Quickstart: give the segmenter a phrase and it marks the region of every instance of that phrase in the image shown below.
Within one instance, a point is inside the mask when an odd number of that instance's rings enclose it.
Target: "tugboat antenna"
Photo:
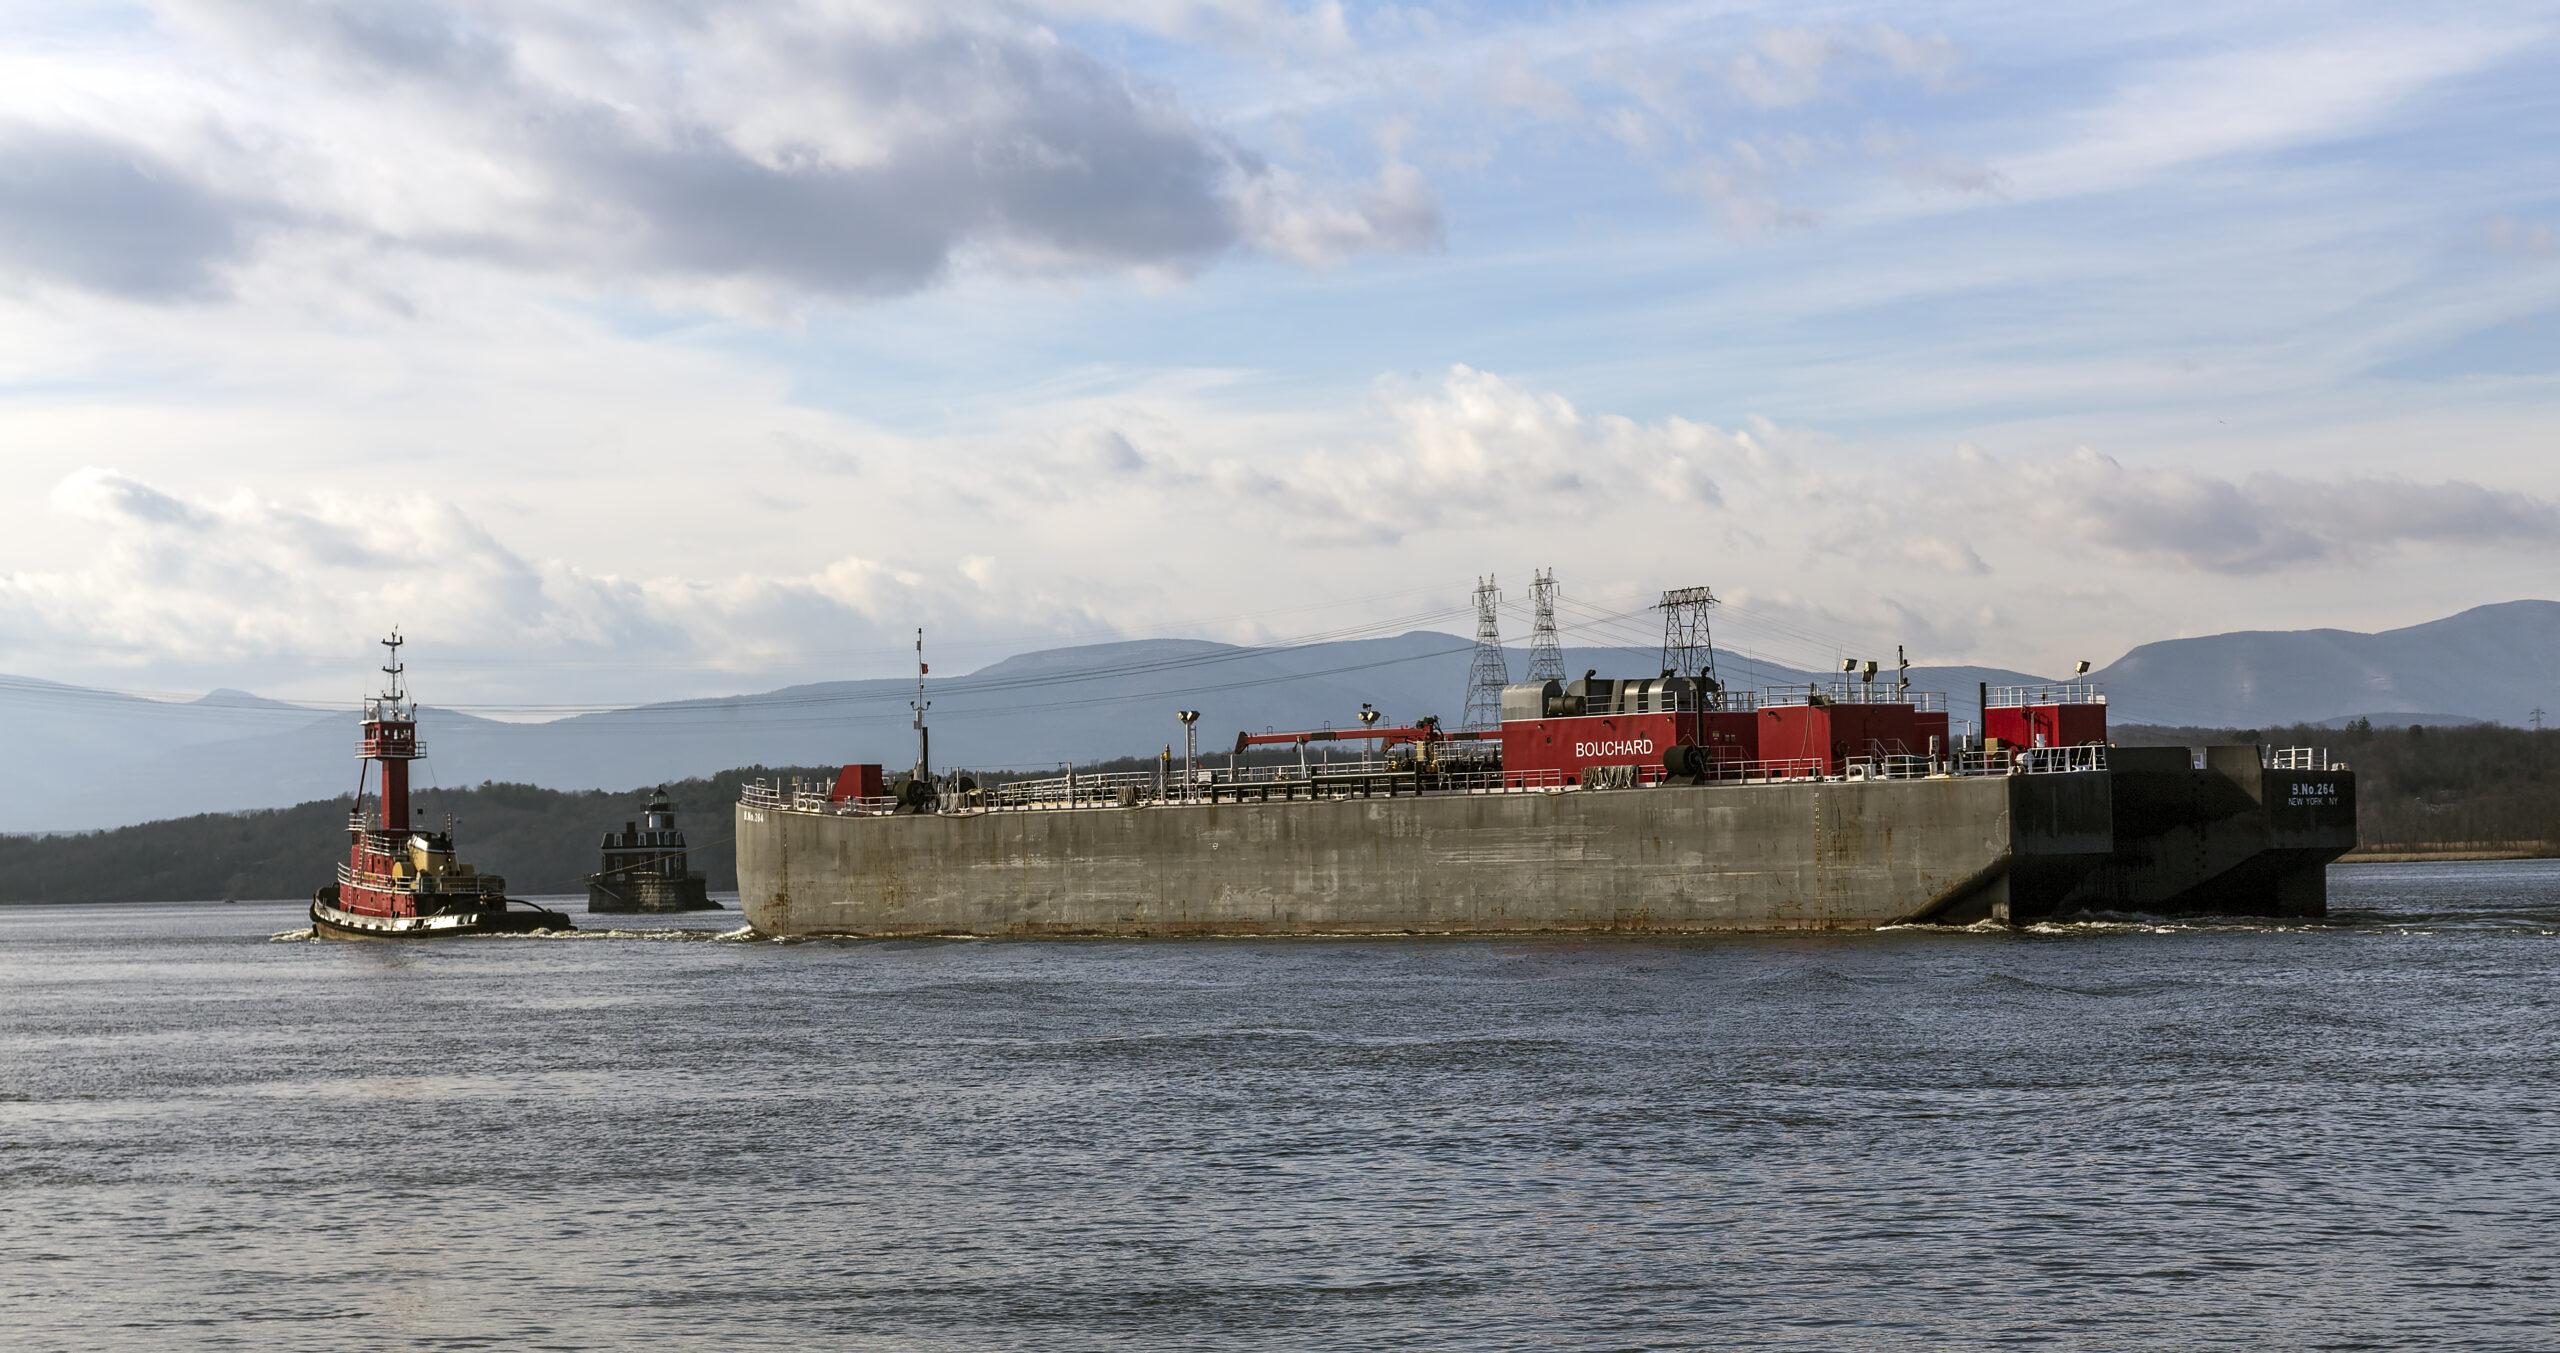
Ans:
[[[407,699],[401,678],[406,669],[399,657],[399,650],[405,641],[395,627],[389,638],[379,641],[388,651],[386,665],[381,669],[386,675],[386,686],[381,698],[396,707]]]

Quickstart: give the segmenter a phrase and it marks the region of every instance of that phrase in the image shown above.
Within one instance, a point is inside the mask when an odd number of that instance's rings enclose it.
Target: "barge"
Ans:
[[[1738,693],[1716,682],[1710,659],[1696,675],[1519,683],[1502,690],[1499,728],[1447,733],[1428,718],[1384,729],[1365,708],[1358,727],[1239,735],[1226,769],[1163,765],[1156,773],[1077,775],[991,786],[931,777],[924,763],[893,793],[877,765],[847,766],[834,784],[750,784],[735,810],[741,904],[752,927],[770,935],[1160,936],[1222,934],[1514,934],[1874,928],[1900,924],[2023,923],[2083,912],[2191,912],[2307,916],[2325,912],[2325,865],[2354,846],[2354,774],[2307,752],[2244,747],[2129,749],[2107,745],[2105,697],[2087,681],[1982,690],[1981,731],[1952,737],[1944,696],[1865,678]],[[1295,747],[1296,765],[1246,765],[1253,747]],[[1312,746],[1368,743],[1355,760],[1316,762]]]

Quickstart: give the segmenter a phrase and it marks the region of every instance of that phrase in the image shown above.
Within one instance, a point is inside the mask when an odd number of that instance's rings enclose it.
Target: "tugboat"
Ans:
[[[396,630],[382,643],[389,651],[384,692],[366,701],[359,758],[381,765],[377,816],[367,818],[362,774],[349,825],[351,844],[347,861],[337,867],[337,881],[315,891],[310,914],[316,936],[347,939],[415,938],[570,930],[574,926],[565,914],[506,897],[503,877],[481,873],[456,858],[450,829],[431,831],[413,822],[408,793],[408,763],[424,753],[416,737],[416,708],[404,688],[399,650],[404,641]]]

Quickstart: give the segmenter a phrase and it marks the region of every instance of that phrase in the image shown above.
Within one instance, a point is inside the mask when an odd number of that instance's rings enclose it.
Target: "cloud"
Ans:
[[[811,652],[930,617],[946,637],[993,631],[1020,643],[1026,614],[1106,633],[1114,621],[1097,607],[1162,604],[1153,585],[1135,588],[1116,551],[1091,552],[1097,501],[1163,506],[1146,560],[1221,554],[1238,539],[1373,544],[1535,522],[1541,531],[1609,521],[1637,502],[1649,513],[1705,513],[1722,501],[1720,475],[1770,463],[1756,438],[1673,417],[1654,422],[1583,412],[1563,398],[1460,365],[1427,387],[1389,390],[1368,432],[1304,453],[1271,446],[1206,455],[1183,449],[1195,422],[1138,407],[1073,423],[1027,447],[967,437],[882,448],[879,461],[909,468],[864,493],[851,536],[865,542],[780,571],[625,576],[526,551],[434,491],[186,494],[114,469],[88,466],[62,478],[48,500],[54,516],[78,523],[85,548],[0,577],[0,661],[34,652],[81,651],[93,672],[123,663],[270,669],[350,650],[394,623],[425,643],[510,656],[502,683],[578,662],[766,672],[808,662]],[[967,490],[985,504],[963,550],[919,524],[942,496]],[[775,442],[775,457],[834,450],[816,438]]]
[[[89,290],[146,301],[199,299],[218,292],[220,269],[239,258],[256,234],[257,212],[198,182],[179,167],[145,148],[86,132],[21,124],[0,126],[0,269],[25,277],[56,278]]]
[[[1781,186],[1857,148],[1870,160],[1888,163],[1905,183],[1916,188],[1974,194],[1998,189],[1998,174],[1963,157],[1924,151],[1910,134],[1874,123],[1854,139],[1827,128],[1808,105],[1853,102],[1861,87],[1902,81],[1934,94],[1952,88],[1965,60],[1962,50],[1944,35],[1916,35],[1878,23],[1865,29],[1788,27],[1763,29],[1742,52],[1726,56],[1608,50],[1589,59],[1590,74],[1619,96],[1615,103],[1594,93],[1575,106],[1601,134],[1640,150],[1678,146],[1690,154],[1689,162],[1664,176],[1672,187],[1707,200],[1727,230],[1738,235],[1812,228],[1818,219],[1811,210],[1782,200]],[[1749,111],[1739,118],[1729,108],[1736,102]]]
[[[203,294],[261,238],[261,223],[291,219],[312,239],[608,283],[749,286],[777,296],[881,297],[916,291],[972,267],[1020,276],[1115,271],[1185,276],[1240,248],[1318,264],[1362,252],[1419,248],[1438,240],[1438,201],[1418,171],[1391,159],[1374,185],[1348,188],[1278,168],[1156,90],[1001,3],[783,3],[761,6],[611,6],[584,0],[424,0],[403,6],[332,0],[277,6],[216,0],[162,0],[178,44],[129,55],[152,75],[92,129],[0,138],[0,256],[60,283],[149,299]],[[167,166],[216,142],[202,183]]]
[[[1438,198],[1418,171],[1398,160],[1390,160],[1375,183],[1350,194],[1314,195],[1297,176],[1271,170],[1246,185],[1240,198],[1246,238],[1266,252],[1310,266],[1329,266],[1357,253],[1414,251],[1437,245],[1443,239],[1444,225]]]
[[[1803,230],[1812,228],[1817,220],[1811,211],[1782,204],[1772,187],[1777,177],[1803,159],[1808,148],[1802,143],[1782,144],[1774,156],[1748,140],[1734,140],[1721,153],[1701,156],[1674,180],[1712,204],[1726,229],[1740,236],[1776,230]]]
[[[1460,364],[1426,387],[1383,384],[1378,426],[1304,449],[1199,455],[1183,449],[1190,418],[1131,409],[1054,434],[1037,454],[1014,456],[1001,474],[972,471],[988,509],[1027,521],[1110,494],[1135,515],[1239,523],[1290,544],[1397,545],[1494,529],[1574,530],[1641,519],[1682,522],[1677,538],[1753,537],[1753,551],[1801,552],[1806,561],[1848,559],[1903,579],[1983,577],[2096,552],[2116,562],[2219,576],[2267,575],[2365,564],[2411,547],[2478,550],[2560,549],[2560,507],[2530,494],[2459,480],[2427,482],[2380,476],[2222,475],[2201,468],[2139,467],[2085,449],[2061,456],[1997,459],[1967,445],[1950,458],[1878,465],[1818,434],[1750,418],[1733,431],[1674,415],[1654,422],[1582,410],[1563,396]]]
[[[1901,537],[1897,543],[1902,559],[1917,566],[1951,574],[1985,574],[1991,569],[1969,543],[1950,534],[1912,534]]]
[[[1900,73],[1914,78],[1932,92],[1947,90],[1955,84],[1964,68],[1964,53],[1956,43],[1942,34],[1914,35],[1881,23],[1872,26],[1862,35],[1867,49]]]
[[[2309,478],[2274,474],[2232,479],[2184,469],[2137,469],[2084,448],[2057,461],[2004,463],[1970,450],[1958,458],[1969,498],[2021,531],[2099,545],[2121,557],[2222,575],[2248,575],[2319,565],[2362,562],[2401,546],[2424,545],[2477,549],[2560,547],[2560,506],[2534,496],[2463,481],[2423,483],[2396,477]]]
[[[512,550],[452,502],[416,494],[270,499],[246,492],[197,500],[174,495],[115,470],[90,467],[66,477],[51,495],[53,511],[80,520],[91,534],[91,548],[65,566],[0,575],[0,633],[11,648],[69,645],[157,661],[213,663],[284,659],[342,650],[395,623],[439,645],[553,659],[571,652],[716,663],[797,649],[790,625],[904,618],[924,608],[971,609],[954,599],[980,589],[957,574],[939,581],[846,555],[797,576],[711,580],[618,578]]]
[[[756,277],[830,294],[871,295],[912,291],[943,276],[961,251],[976,249],[1014,272],[1140,267],[1190,272],[1240,240],[1228,179],[1254,179],[1256,167],[1229,145],[1076,50],[1022,32],[952,25],[888,34],[842,35],[792,64],[900,132],[885,142],[865,129],[830,146],[820,139],[757,145],[739,135],[745,128],[697,115],[664,125],[547,91],[528,92],[525,124],[540,137],[543,166],[560,186],[599,205],[585,214],[593,244],[625,258],[629,267],[716,277]]]
[[[458,652],[506,655],[496,669],[456,672],[457,685],[491,694],[599,687],[579,670],[648,671],[654,694],[722,672],[818,674],[924,620],[943,638],[1001,654],[1052,632],[1102,633],[1234,608],[1230,597],[1325,586],[1375,591],[1382,566],[1404,587],[1463,577],[1489,560],[1571,561],[1575,578],[1656,585],[1667,571],[1750,592],[1856,597],[1895,635],[1933,634],[1924,617],[1971,613],[2027,580],[2040,590],[2138,571],[2297,587],[2411,550],[2528,562],[2560,548],[2560,507],[2531,495],[2461,480],[2220,474],[2194,467],[2142,467],[2094,453],[1996,459],[1969,448],[1948,459],[1879,463],[1850,446],[1753,418],[1730,430],[1676,416],[1649,421],[1602,413],[1494,373],[1458,365],[1424,386],[1387,383],[1367,414],[1311,436],[1312,423],[1234,431],[1232,419],[1169,395],[1079,411],[1045,431],[868,442],[859,481],[807,474],[772,481],[830,525],[823,546],[733,555],[736,565],[687,567],[688,550],[638,554],[645,577],[607,572],[527,550],[431,490],[188,494],[114,469],[84,468],[59,480],[47,501],[82,543],[0,578],[0,663],[75,651],[94,680],[127,666],[239,674],[297,669],[355,649],[388,624]]]
[[[67,516],[111,528],[122,522],[143,523],[199,530],[210,524],[210,518],[182,501],[116,471],[88,467],[71,474],[57,485],[49,501],[54,510]]]
[[[1916,190],[1976,194],[1997,193],[2004,187],[1999,174],[1984,165],[1961,156],[1929,152],[1906,130],[1880,123],[1871,123],[1858,137],[1859,148],[1872,159],[1891,165],[1897,177]]]
[[[2068,134],[2045,149],[2009,159],[1995,170],[2029,199],[2124,188],[2178,166],[2227,155],[2270,152],[2354,135],[2382,121],[2394,107],[2436,82],[2474,70],[2512,52],[2522,41],[2516,33],[2450,24],[2426,29],[2364,29],[2196,57],[2139,70],[2103,102],[2061,122]]]
[[[1762,32],[1752,50],[1729,59],[1723,73],[1727,84],[1744,100],[1763,109],[1787,107],[1809,101],[1822,92],[1822,77],[1842,46],[1836,36],[1812,29],[1784,28]]]
[[[1916,35],[1878,22],[1864,29],[1779,27],[1762,30],[1746,50],[1725,58],[1713,68],[1725,87],[1743,102],[1762,110],[1783,109],[1812,102],[1831,92],[1830,81],[1874,74],[1879,68],[1914,81],[1933,92],[1949,88],[1963,64],[1963,50],[1941,34]]]
[[[2483,226],[2483,240],[2493,251],[2514,256],[2545,259],[2560,258],[2560,240],[2549,223],[2519,221],[2511,216],[2499,215]]]
[[[1266,58],[1273,50],[1310,52],[1322,56],[1338,56],[1355,48],[1341,0],[1309,0],[1297,6],[1273,0],[1025,0],[1026,6],[1036,12],[1072,20],[1100,20],[1124,24],[1175,37],[1216,41]]]
[[[1561,396],[1525,389],[1499,376],[1460,365],[1451,368],[1437,388],[1390,400],[1391,436],[1347,450],[1320,449],[1276,464],[1230,460],[1212,466],[1207,480],[1239,507],[1278,511],[1298,537],[1393,542],[1411,534],[1453,525],[1567,521],[1586,518],[1640,498],[1675,508],[1719,503],[1716,467],[1745,461],[1755,452],[1750,439],[1676,417],[1651,425],[1619,416],[1583,414]]]
[[[1124,429],[1105,425],[1094,425],[1073,429],[1062,439],[1057,453],[1043,468],[1054,477],[1054,492],[1074,494],[1079,488],[1142,481],[1163,485],[1179,485],[1195,480],[1172,456],[1145,451]]]
[[[1544,116],[1564,118],[1582,115],[1584,106],[1567,83],[1538,68],[1526,50],[1515,49],[1492,60],[1482,74],[1484,96],[1496,109],[1521,110]]]

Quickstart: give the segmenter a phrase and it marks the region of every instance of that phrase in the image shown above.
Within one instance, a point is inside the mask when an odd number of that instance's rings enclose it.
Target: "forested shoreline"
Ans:
[[[2357,775],[2359,855],[2560,855],[2560,730],[2531,730],[2496,725],[2377,727],[2361,722],[2342,729],[2303,725],[2245,730],[2124,726],[2113,731],[2119,745],[2139,746],[2249,743],[2325,750],[2332,761],[2343,761]]]
[[[0,837],[0,903],[214,900],[304,898],[334,877],[334,866],[346,858],[349,796],[278,809],[206,814],[85,833]],[[519,784],[485,783],[475,788],[420,791],[414,802],[432,823],[452,815],[462,857],[486,872],[501,874],[515,896],[584,893],[584,877],[597,867],[601,835],[639,817],[649,786],[617,791],[560,791]],[[714,892],[736,888],[732,807],[743,783],[760,778],[832,775],[832,770],[749,767],[709,777],[665,782],[688,840],[691,866],[703,873]]]
[[[0,904],[123,901],[175,901],[307,898],[346,856],[348,796],[285,808],[204,814],[89,832],[0,836]],[[623,790],[560,791],[522,784],[486,783],[474,788],[419,790],[412,800],[432,824],[452,815],[462,858],[484,871],[502,875],[515,896],[584,894],[585,876],[597,868],[601,835],[639,817],[650,785]],[[838,768],[750,766],[706,777],[664,782],[688,839],[690,862],[715,893],[736,888],[732,809],[744,784],[758,779],[832,784]],[[1151,755],[1081,764],[1079,773],[1153,769],[1160,761]],[[1019,772],[976,773],[987,784],[1019,777]],[[1257,763],[1295,758],[1276,750],[1245,759]]]

